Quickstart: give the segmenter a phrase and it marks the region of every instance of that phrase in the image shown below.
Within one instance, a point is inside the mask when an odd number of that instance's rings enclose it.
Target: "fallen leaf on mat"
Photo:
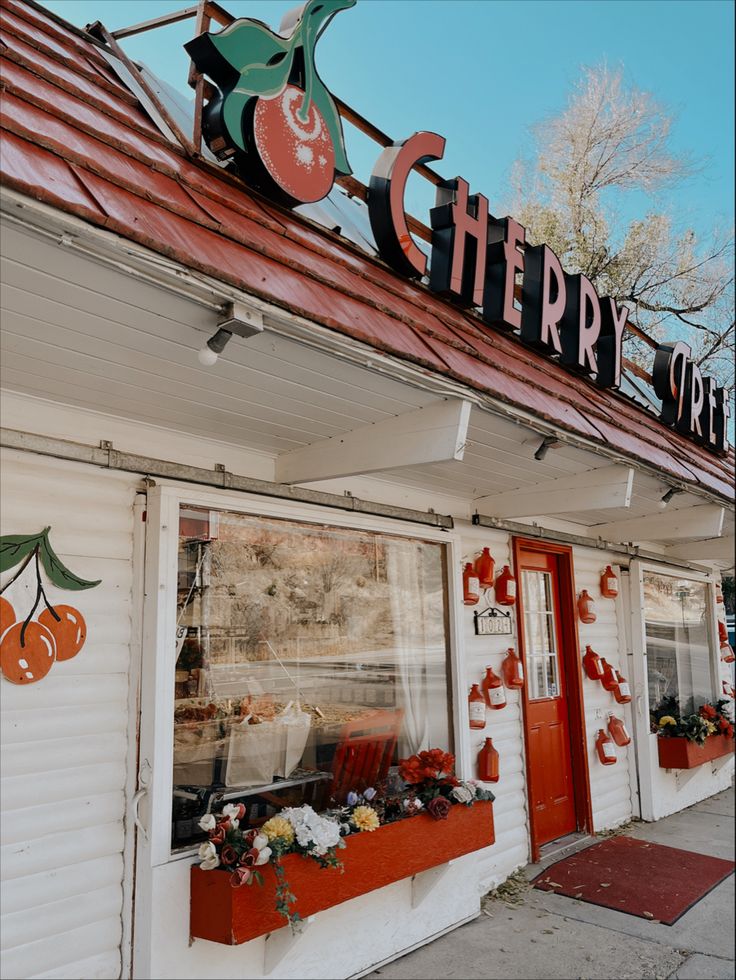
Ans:
[[[648,919],[654,919],[654,915],[651,913],[647,911],[643,911],[642,915]]]
[[[605,888],[610,887],[610,884],[612,883],[600,883],[600,887]]]
[[[546,882],[551,886],[549,887],[563,887],[561,884],[554,882],[550,880],[550,881]]]
[[[583,895],[582,893],[577,893],[573,898],[580,899],[584,896]]]

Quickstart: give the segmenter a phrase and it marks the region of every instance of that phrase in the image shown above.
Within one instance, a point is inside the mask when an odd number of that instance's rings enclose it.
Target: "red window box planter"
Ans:
[[[289,886],[297,900],[292,908],[303,918],[399,880],[407,878],[494,843],[493,811],[491,801],[480,801],[470,806],[454,804],[446,820],[436,820],[425,814],[388,824],[373,832],[365,832],[347,837],[345,848],[337,851],[345,870],[319,867],[312,859],[295,854],[285,855],[282,862]],[[282,928],[288,923],[275,909],[275,875],[270,864],[262,868],[264,883],[234,888],[230,886],[230,874],[220,870],[204,871],[194,864],[191,869],[191,903],[190,936],[229,945],[237,945]]]
[[[684,737],[657,737],[658,746],[659,766],[663,768],[686,769],[691,769],[710,761],[734,752],[734,739],[723,735],[709,735],[702,746]]]

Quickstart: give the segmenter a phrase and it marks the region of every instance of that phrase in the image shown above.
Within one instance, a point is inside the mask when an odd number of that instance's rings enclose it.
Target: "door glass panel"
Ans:
[[[547,572],[524,570],[522,574],[522,585],[524,608],[525,644],[529,683],[529,696],[532,700],[536,699],[560,696],[558,659],[551,574]]]

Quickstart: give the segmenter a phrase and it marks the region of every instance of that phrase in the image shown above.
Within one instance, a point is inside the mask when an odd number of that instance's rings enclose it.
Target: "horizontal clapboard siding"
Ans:
[[[2,738],[2,835],[0,839],[0,863],[2,867],[2,975],[9,977],[117,978],[121,971],[122,895],[131,610],[133,510],[136,476],[107,473],[93,468],[20,453],[4,452],[2,456],[2,533],[33,533],[50,524],[52,546],[74,572],[88,579],[102,579],[100,586],[76,593],[48,587],[49,600],[77,607],[86,619],[88,640],[75,659],[56,663],[48,675],[37,683],[21,687],[0,681],[0,734]],[[32,575],[26,574],[5,593],[20,617],[31,607],[34,596]]]

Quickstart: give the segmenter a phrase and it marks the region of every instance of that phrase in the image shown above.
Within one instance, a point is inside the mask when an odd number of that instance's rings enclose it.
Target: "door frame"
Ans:
[[[541,539],[512,537],[514,573],[519,584],[516,605],[517,631],[522,659],[526,670],[526,652],[522,610],[523,600],[521,589],[521,551],[533,551],[554,555],[558,560],[558,588],[560,607],[560,623],[562,667],[565,673],[565,686],[567,699],[575,813],[578,831],[592,832],[593,823],[583,691],[583,680],[577,624],[576,597],[572,547]],[[528,761],[530,732],[528,709],[528,683],[522,687],[522,712],[524,736],[525,774],[527,792],[531,861],[539,861],[542,846],[535,844],[535,821],[532,803]]]

